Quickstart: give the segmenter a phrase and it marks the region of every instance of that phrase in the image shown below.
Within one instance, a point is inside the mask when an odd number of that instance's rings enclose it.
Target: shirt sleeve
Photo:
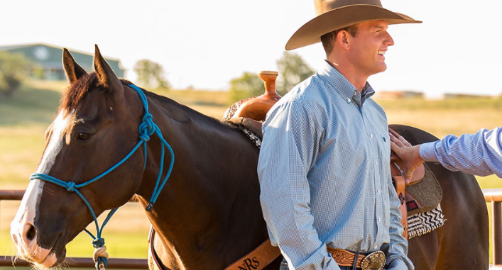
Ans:
[[[414,267],[411,261],[407,256],[408,248],[408,243],[406,239],[403,235],[403,228],[401,222],[401,214],[399,209],[400,201],[398,197],[395,189],[393,185],[390,177],[388,188],[390,207],[390,226],[389,228],[390,242],[388,245],[388,250],[386,258],[386,263],[391,267],[388,269],[404,269],[413,270]],[[404,268],[401,266],[405,266]]]
[[[495,174],[502,179],[502,126],[491,130],[483,129],[474,134],[465,134],[459,137],[453,135],[449,135],[439,141],[423,144],[419,148],[421,158],[426,161],[433,161],[440,162],[445,168],[455,171],[460,171],[481,176],[485,176]]]
[[[267,223],[273,244],[277,244],[291,269],[306,270],[318,270],[323,269],[336,270],[340,269],[326,249],[326,244],[321,241],[313,224],[314,218],[311,213],[310,204],[310,189],[307,176],[310,169],[314,166],[316,157],[316,150],[318,146],[319,126],[312,115],[306,112],[302,105],[294,102],[288,102],[272,109],[268,116],[263,128],[264,134],[258,165],[258,173],[261,189],[260,198],[264,216]]]

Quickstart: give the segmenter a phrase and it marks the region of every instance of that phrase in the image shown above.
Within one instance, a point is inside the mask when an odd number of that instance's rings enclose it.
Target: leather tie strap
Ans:
[[[407,207],[405,199],[405,180],[403,176],[392,176],[393,182],[394,182],[397,195],[400,201],[399,209],[401,213],[401,223],[403,227],[403,235],[407,240],[408,238],[408,222],[407,211]]]
[[[279,248],[271,245],[270,239],[268,239],[251,252],[245,256],[235,262],[231,265],[224,269],[227,270],[240,270],[245,269],[262,270],[277,258],[281,255]]]

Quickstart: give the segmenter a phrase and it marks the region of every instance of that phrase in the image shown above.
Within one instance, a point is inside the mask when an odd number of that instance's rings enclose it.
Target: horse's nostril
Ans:
[[[30,227],[26,233],[26,236],[29,241],[33,241],[34,237],[35,239],[36,234],[36,230],[34,226],[30,225]]]

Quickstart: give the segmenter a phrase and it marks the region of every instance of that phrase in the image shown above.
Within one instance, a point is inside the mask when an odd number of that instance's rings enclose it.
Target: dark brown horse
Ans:
[[[488,247],[489,249],[488,215],[485,201],[481,190],[474,176],[460,172],[447,171],[441,164],[428,162],[427,166],[433,172],[442,188],[443,194],[441,205],[446,221],[444,226],[432,232],[419,237],[410,239],[408,255],[413,262],[416,270],[427,269],[484,269],[489,269]],[[413,145],[437,140],[436,137],[426,132],[412,127],[400,125],[390,125],[391,128],[400,134]]]
[[[256,169],[259,150],[239,131],[166,98],[143,90],[153,119],[174,151],[175,161],[172,173],[151,211],[146,213],[157,233],[154,240],[154,247],[164,269],[223,269],[248,253],[268,238],[259,202],[259,186]],[[66,50],[62,59],[71,84],[63,98],[58,116],[46,133],[47,145],[36,172],[79,185],[97,176],[121,160],[138,142],[139,133],[138,129],[145,111],[137,92],[129,86],[129,82],[118,79],[96,48],[95,61],[95,73],[86,73]],[[479,186],[472,176],[461,173],[451,173],[438,165],[428,164],[439,179],[444,192],[443,207],[447,222],[443,228],[410,241],[410,256],[418,269],[488,269],[488,238],[487,211]],[[37,266],[48,267],[61,264],[65,258],[65,245],[95,219],[79,195],[51,182],[34,179],[30,183],[16,217],[12,223],[11,233],[21,257],[32,262]],[[79,189],[97,215],[124,204],[136,193],[141,204],[146,207],[155,188],[160,165],[161,140],[153,134],[147,145],[147,162],[144,168],[145,151],[141,148],[120,166],[99,180]],[[393,126],[394,130],[400,132],[412,143],[434,140],[432,136],[422,131],[402,126]],[[265,269],[278,269],[281,257]],[[172,157],[167,155],[163,166],[169,166]]]

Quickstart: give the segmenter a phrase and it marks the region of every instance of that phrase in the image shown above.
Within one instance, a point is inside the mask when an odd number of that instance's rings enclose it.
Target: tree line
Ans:
[[[23,54],[19,53],[12,54],[4,51],[0,51],[0,95],[8,97],[12,95],[21,85],[23,80],[28,79],[28,74],[41,69],[41,67],[27,59]],[[276,85],[276,89],[279,94],[283,95],[300,82],[311,76],[314,72],[298,54],[285,52],[282,57],[277,62],[279,74]],[[161,65],[157,63],[146,59],[143,59],[136,62],[133,69],[137,76],[137,84],[149,90],[162,89],[170,89],[171,85],[165,77],[165,71]],[[230,82],[231,102],[233,102],[250,97],[262,95],[264,91],[263,81],[258,77],[257,73],[249,72],[244,72],[241,77],[233,78]]]

